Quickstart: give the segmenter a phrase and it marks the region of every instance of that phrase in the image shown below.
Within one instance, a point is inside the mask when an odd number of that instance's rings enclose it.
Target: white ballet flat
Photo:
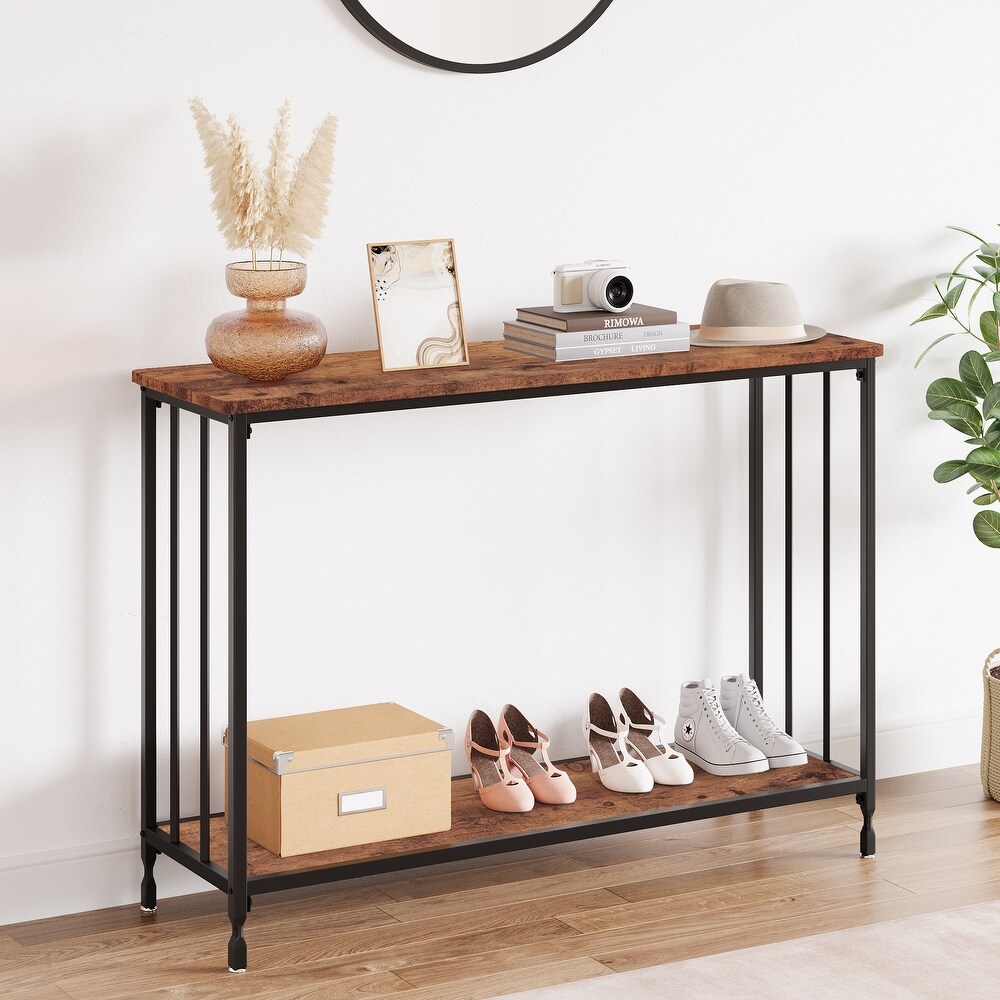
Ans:
[[[619,696],[624,712],[619,716],[629,741],[652,775],[655,783],[666,785],[686,785],[694,781],[694,771],[687,759],[672,749],[663,735],[662,727],[667,725],[666,720],[652,710],[628,688],[622,688]]]
[[[619,727],[615,714],[606,698],[594,692],[589,698],[588,712],[583,721],[583,730],[587,739],[592,769],[606,788],[613,791],[627,793],[649,793],[655,785],[653,776]]]

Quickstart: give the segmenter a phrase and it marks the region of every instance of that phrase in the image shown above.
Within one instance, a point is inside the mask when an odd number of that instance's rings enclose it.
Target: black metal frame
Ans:
[[[595,0],[593,8],[573,29],[549,45],[535,52],[510,60],[493,63],[465,63],[446,60],[417,49],[390,32],[368,12],[362,0],[343,0],[344,5],[359,23],[382,43],[405,57],[434,68],[455,72],[481,74],[503,72],[519,69],[543,60],[557,53],[579,38],[595,23],[611,4],[612,0]]]
[[[229,895],[229,969],[242,972],[247,966],[247,949],[243,931],[253,894],[341,880],[366,875],[855,793],[862,812],[860,855],[874,856],[875,760],[875,411],[874,358],[715,373],[696,373],[628,380],[228,415],[144,388],[141,394],[142,685],[141,842],[142,863],[141,906],[146,912],[156,909],[155,855],[165,854]],[[246,841],[247,587],[247,446],[252,424],[335,415],[745,379],[749,385],[749,671],[763,691],[764,378],[785,378],[785,642],[786,728],[792,730],[792,542],[793,376],[823,373],[823,557],[822,572],[823,760],[830,762],[831,678],[830,498],[831,372],[853,369],[860,384],[860,771],[844,768],[854,776],[812,784],[459,844],[444,849],[253,877],[248,877]],[[179,412],[182,408],[200,416],[200,604],[199,849],[180,841],[179,791],[178,566]],[[209,560],[209,420],[225,422],[228,428],[228,809],[228,864],[225,869],[211,859],[209,832],[209,697],[208,602]],[[157,459],[156,414],[162,403],[170,407],[169,499],[170,635],[169,819],[163,824],[157,817],[156,646]]]

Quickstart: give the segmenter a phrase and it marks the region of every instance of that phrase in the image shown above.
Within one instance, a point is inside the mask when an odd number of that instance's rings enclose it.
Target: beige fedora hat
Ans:
[[[700,328],[692,333],[691,342],[703,346],[777,345],[818,340],[827,332],[819,327],[805,325],[795,294],[789,286],[781,283],[734,279],[721,279],[713,284],[707,296]]]

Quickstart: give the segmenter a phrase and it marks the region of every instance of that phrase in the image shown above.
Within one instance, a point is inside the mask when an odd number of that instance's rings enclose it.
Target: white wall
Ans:
[[[484,77],[444,74],[401,59],[363,32],[338,1],[5,2],[0,47],[0,539],[0,922],[136,900],[138,881],[138,393],[128,379],[132,367],[203,362],[202,331],[214,314],[234,306],[222,283],[227,252],[210,219],[208,186],[186,100],[197,93],[219,114],[238,113],[262,149],[278,103],[292,99],[299,143],[328,109],[341,119],[328,232],[313,255],[302,305],[325,319],[335,352],[375,347],[364,242],[454,235],[470,338],[493,339],[516,305],[545,299],[553,263],[602,253],[631,259],[640,295],[697,320],[707,287],[721,275],[790,281],[814,324],[887,343],[879,379],[879,716],[883,774],[972,762],[978,755],[981,658],[999,642],[990,597],[998,557],[975,542],[961,488],[935,486],[929,471],[959,443],[951,431],[924,419],[924,385],[955,365],[956,347],[914,372],[913,359],[932,331],[907,329],[927,280],[965,251],[946,223],[986,228],[996,216],[991,169],[1000,151],[982,90],[968,86],[994,62],[1000,7],[956,0],[944,21],[930,4],[760,2],[619,0],[586,36],[554,59],[515,73]],[[670,716],[680,681],[745,666],[746,386],[732,384],[261,426],[251,440],[251,717],[394,699],[462,731],[469,708],[516,702],[554,737],[557,754],[582,751],[578,719],[588,691],[630,685]],[[834,722],[845,759],[856,722],[856,385],[850,372],[835,379],[836,682]],[[798,382],[796,412],[799,732],[818,732],[818,376]],[[781,712],[781,385],[768,386],[769,698]],[[159,863],[161,895],[198,886],[166,861]],[[196,641],[195,593],[183,593],[185,649]],[[185,720],[185,775],[194,777],[194,702]],[[224,549],[218,520],[216,606],[222,610]],[[216,693],[222,695],[222,623],[215,629]],[[222,730],[225,698],[215,698],[212,732]],[[187,781],[183,807],[194,810],[196,785]],[[218,462],[217,512],[225,484]]]

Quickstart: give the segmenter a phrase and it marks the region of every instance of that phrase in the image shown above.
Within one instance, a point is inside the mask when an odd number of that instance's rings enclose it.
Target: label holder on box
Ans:
[[[377,811],[386,809],[386,787],[382,787],[350,792],[339,792],[338,797],[338,816],[347,816]]]

